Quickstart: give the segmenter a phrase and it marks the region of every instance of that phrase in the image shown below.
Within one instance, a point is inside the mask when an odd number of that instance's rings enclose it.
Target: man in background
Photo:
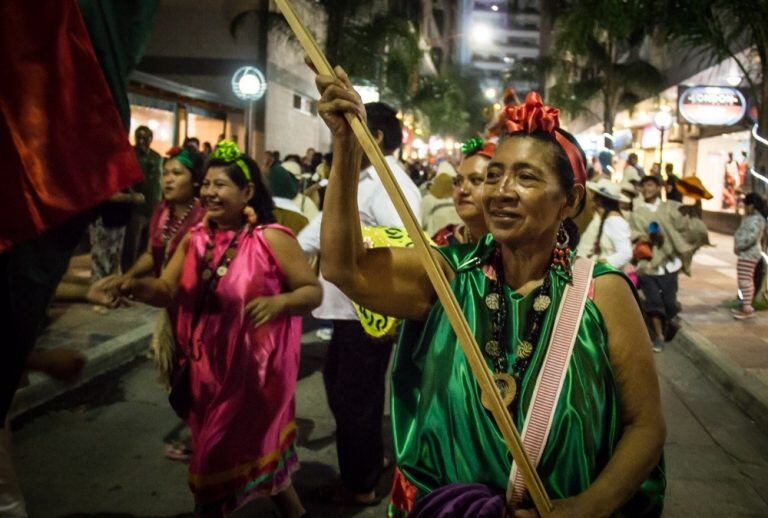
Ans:
[[[147,247],[149,223],[154,207],[161,200],[162,194],[161,187],[162,157],[150,147],[153,139],[153,131],[146,126],[139,126],[134,133],[134,148],[144,179],[131,188],[134,192],[143,196],[145,201],[132,207],[125,235],[121,262],[123,271],[127,271],[130,266],[134,264],[138,257]]]
[[[384,453],[382,429],[386,387],[386,373],[395,336],[387,336],[375,339],[366,332],[351,301],[334,285],[320,277],[324,292],[322,305],[312,312],[315,318],[332,321],[333,331],[326,356],[323,375],[327,399],[336,423],[336,439],[340,478],[339,485],[330,488],[325,496],[337,505],[372,505],[382,497],[374,492],[383,471]],[[394,156],[401,144],[402,130],[395,111],[384,103],[366,103],[367,123],[414,214],[421,215],[421,196],[419,190]],[[365,227],[403,227],[403,224],[374,169],[364,156],[361,166],[357,201],[361,224]],[[322,262],[320,243],[321,212],[297,237],[302,248],[309,257],[319,256]]]

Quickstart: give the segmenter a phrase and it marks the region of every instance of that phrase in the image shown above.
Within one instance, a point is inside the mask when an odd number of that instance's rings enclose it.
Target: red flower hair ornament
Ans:
[[[552,135],[568,156],[574,176],[574,181],[579,184],[585,184],[587,178],[585,165],[579,148],[560,131],[556,131],[560,128],[559,114],[560,110],[550,106],[544,105],[541,96],[536,92],[529,92],[523,104],[506,106],[503,111],[504,127],[507,133],[527,132],[529,134],[539,131]]]

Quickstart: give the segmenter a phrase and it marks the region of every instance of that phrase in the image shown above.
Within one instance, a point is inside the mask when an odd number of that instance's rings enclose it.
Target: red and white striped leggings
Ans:
[[[743,308],[748,309],[752,309],[752,304],[754,296],[754,276],[755,270],[760,260],[744,259],[739,258],[737,261],[737,265],[738,285],[742,293],[743,298],[742,303]]]

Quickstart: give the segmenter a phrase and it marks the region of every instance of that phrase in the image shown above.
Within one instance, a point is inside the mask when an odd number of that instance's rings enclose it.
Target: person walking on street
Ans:
[[[638,162],[638,155],[635,153],[629,153],[623,172],[623,178],[628,178],[632,181],[639,181],[640,178],[645,175],[645,174]]]
[[[740,225],[734,235],[734,252],[737,256],[738,287],[741,292],[741,306],[734,313],[734,319],[741,320],[754,317],[755,311],[752,305],[755,292],[755,271],[762,258],[762,243],[766,230],[766,218],[768,211],[765,200],[756,193],[748,193],[744,199],[745,215]]]
[[[622,215],[620,208],[621,203],[630,203],[629,199],[621,193],[620,186],[607,179],[601,179],[596,182],[588,182],[586,187],[594,193],[595,214],[583,235],[577,250],[580,255],[594,260],[598,262],[604,262],[620,270],[625,268],[630,262],[632,258],[631,232],[629,224]]]
[[[681,202],[683,201],[683,194],[675,187],[680,178],[674,174],[674,165],[668,162],[665,166],[665,171],[666,179],[665,186],[667,193],[667,200]]]
[[[134,133],[134,148],[144,179],[132,187],[133,191],[143,196],[143,202],[132,207],[125,234],[121,262],[123,271],[127,271],[136,261],[146,247],[149,240],[149,222],[155,207],[162,199],[161,177],[163,160],[161,156],[150,147],[153,140],[153,132],[148,126],[139,126]]]
[[[489,233],[477,243],[434,248],[431,253],[442,269],[476,339],[506,408],[520,427],[534,413],[543,417],[535,433],[547,429],[537,467],[545,492],[555,497],[552,517],[591,516],[660,516],[663,504],[665,485],[661,456],[665,433],[657,376],[641,312],[627,278],[613,268],[574,256],[570,247],[577,244],[579,234],[571,218],[578,212],[585,193],[586,159],[575,138],[559,128],[558,109],[544,105],[539,95],[530,91],[524,105],[505,107],[504,132],[487,168],[482,197]],[[334,162],[327,195],[321,239],[325,249],[321,270],[351,298],[371,310],[405,319],[393,365],[391,411],[398,468],[389,516],[508,516],[505,494],[512,494],[516,516],[539,516],[526,500],[503,437],[483,402],[483,396],[416,251],[412,248],[365,249],[355,203],[362,150],[344,116],[349,113],[361,114],[361,102],[343,70],[337,66],[337,77],[320,75],[315,79],[321,94],[318,110],[333,135]],[[576,345],[557,371],[564,381],[560,389],[538,382],[546,358],[559,354],[552,336]],[[579,285],[583,310],[577,317],[562,302],[566,286]],[[560,392],[540,414],[537,392]],[[555,323],[559,318],[576,324],[567,333]]]
[[[176,412],[186,420],[192,432],[193,448],[189,466],[189,484],[195,497],[197,515],[205,516],[229,515],[255,498],[272,497],[284,517],[299,518],[305,511],[290,479],[299,466],[296,451],[295,394],[299,364],[302,315],[308,314],[321,301],[321,288],[290,230],[274,223],[273,204],[255,161],[241,154],[234,141],[219,142],[208,164],[200,195],[207,210],[206,218],[184,238],[159,279],[130,279],[117,287],[117,292],[160,307],[177,307],[176,334],[179,350],[169,399]]]
[[[422,197],[422,225],[428,235],[432,236],[447,225],[458,225],[461,221],[452,197],[454,180],[457,176],[457,171],[447,160],[443,160],[438,167],[436,176],[430,186],[427,194]]]
[[[687,242],[684,235],[688,228],[689,219],[680,212],[680,202],[662,200],[660,196],[663,183],[661,177],[648,175],[642,178],[640,184],[641,197],[635,200],[630,218],[630,225],[632,232],[632,240],[635,244],[635,257],[638,261],[638,281],[644,296],[644,311],[651,324],[651,334],[654,352],[662,352],[666,341],[671,340],[679,327],[678,319],[679,307],[677,297],[679,272],[684,268],[688,269],[695,247]]]
[[[459,225],[449,225],[439,230],[432,238],[437,246],[446,246],[461,243],[475,243],[488,233],[482,205],[482,188],[485,176],[485,171],[495,149],[495,144],[477,137],[468,140],[461,146],[464,157],[457,170],[457,174],[453,181],[453,201],[457,212],[463,223]]]
[[[386,374],[395,336],[389,335],[377,339],[368,334],[362,324],[351,300],[336,287],[320,277],[324,290],[323,303],[313,314],[315,318],[332,321],[333,330],[326,357],[323,374],[327,399],[336,423],[336,441],[340,478],[340,483],[326,488],[323,495],[327,500],[340,505],[366,506],[377,504],[382,497],[374,491],[381,477],[385,453],[382,433],[386,388]],[[382,103],[369,103],[364,106],[367,117],[367,125],[378,142],[394,175],[414,214],[421,215],[421,196],[419,190],[394,156],[401,143],[402,131],[394,109]],[[403,227],[402,222],[373,167],[367,163],[361,163],[357,172],[356,213],[361,225],[369,227]],[[320,257],[321,267],[326,249],[322,248],[320,239],[323,216],[321,212],[299,235],[299,241],[306,254]]]

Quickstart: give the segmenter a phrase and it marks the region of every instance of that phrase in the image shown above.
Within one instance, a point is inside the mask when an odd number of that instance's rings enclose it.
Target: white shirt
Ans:
[[[623,217],[616,215],[610,215],[605,220],[600,240],[601,255],[598,259],[603,259],[612,266],[620,269],[632,260],[633,252],[631,242],[631,230],[629,224]],[[579,255],[593,259],[594,246],[600,226],[601,218],[597,213],[584,233],[584,239],[578,246]]]
[[[660,266],[654,271],[653,275],[661,276],[667,273],[674,273],[680,270],[683,265],[682,261],[678,256],[666,262],[665,266]],[[643,201],[640,202],[651,212],[656,212],[661,204],[661,198],[657,198],[654,203],[650,203]]]
[[[372,165],[361,172],[358,187],[358,207],[361,224],[367,226],[386,226],[403,227],[403,224]],[[323,291],[322,304],[311,313],[315,318],[331,320],[359,320],[350,299],[343,294],[336,286],[324,279],[321,274],[319,278]],[[393,155],[388,155],[386,160],[417,220],[421,213],[421,193]],[[320,232],[322,213],[320,213],[299,233],[298,240],[301,247],[308,256],[316,256],[320,251]]]

